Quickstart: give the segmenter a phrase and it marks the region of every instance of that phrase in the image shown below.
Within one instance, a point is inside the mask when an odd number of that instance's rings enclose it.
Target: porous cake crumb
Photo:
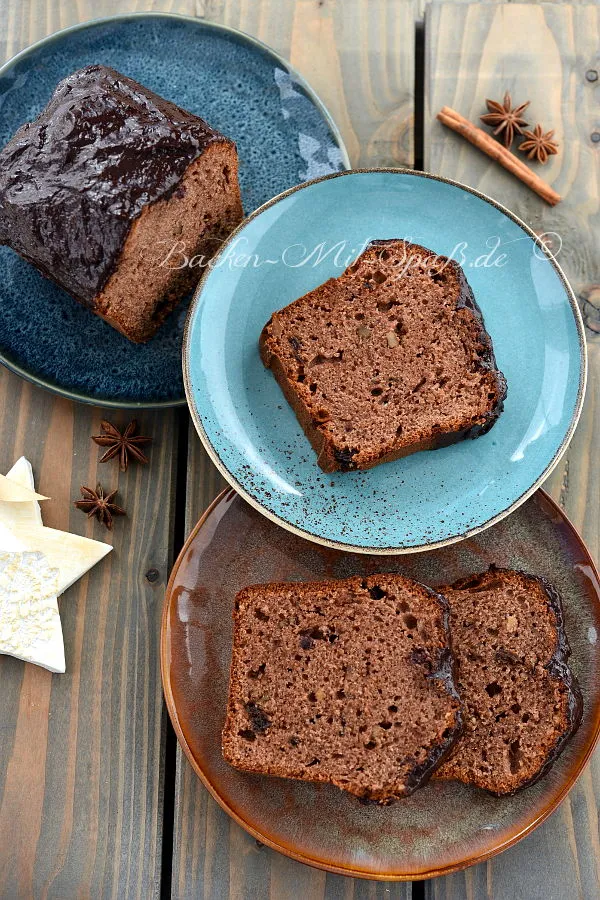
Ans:
[[[479,437],[489,430],[502,412],[507,384],[496,366],[491,340],[485,329],[483,319],[460,265],[422,247],[399,240],[373,241],[360,257],[338,279],[331,279],[273,315],[261,333],[260,348],[263,361],[275,376],[317,454],[318,463],[325,472],[365,469],[421,450],[438,448],[465,438]]]
[[[456,741],[461,729],[460,703],[454,687],[445,600],[428,588],[402,576],[386,574],[320,583],[265,584],[246,588],[235,598],[234,641],[227,716],[223,734],[223,755],[230,764],[245,771],[316,782],[328,782],[362,798],[382,803],[406,796],[425,783]]]

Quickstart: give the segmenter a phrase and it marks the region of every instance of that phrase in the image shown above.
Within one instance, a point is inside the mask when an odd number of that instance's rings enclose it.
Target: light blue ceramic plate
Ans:
[[[430,548],[455,541],[490,526],[521,504],[551,471],[568,445],[580,413],[585,388],[586,358],[583,327],[575,299],[560,269],[526,225],[490,199],[457,183],[407,170],[369,170],[330,176],[288,191],[263,206],[238,229],[200,285],[190,310],[184,340],[184,377],[189,405],[197,428],[210,456],[231,484],[253,505],[288,529],[320,543],[362,552],[391,553]],[[504,413],[488,435],[439,450],[420,453],[367,471],[325,475],[316,465],[316,457],[272,375],[261,363],[257,346],[260,332],[272,313],[341,271],[370,239],[403,237],[462,263],[493,340],[498,364],[508,380],[508,394]]]
[[[67,28],[24,50],[0,69],[0,147],[4,146],[20,125],[36,117],[46,104],[59,80],[79,68],[96,62],[108,65],[200,116],[237,142],[240,164],[240,184],[244,209],[247,214],[276,194],[303,181],[348,167],[349,163],[340,137],[328,113],[300,75],[264,44],[238,31],[196,18],[158,13],[143,13],[111,17]],[[187,305],[185,299],[167,319],[154,338],[144,345],[134,344],[79,304],[8,248],[0,246],[0,361],[23,377],[71,399],[118,407],[183,405],[185,401],[181,373],[181,345]],[[28,298],[25,316],[23,297]]]

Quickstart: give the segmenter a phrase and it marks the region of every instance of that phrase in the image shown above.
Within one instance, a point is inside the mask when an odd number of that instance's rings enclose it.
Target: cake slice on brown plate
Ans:
[[[543,579],[515,571],[491,568],[488,572],[464,579],[448,587],[440,588],[450,603],[452,643],[458,666],[457,684],[464,707],[464,733],[437,774],[441,778],[455,779],[478,786],[499,795],[509,794],[534,783],[547,772],[579,725],[582,712],[582,698],[576,679],[567,662],[570,652],[564,626],[561,600],[555,589]]]
[[[61,80],[44,110],[35,121],[23,125],[0,153],[0,242],[9,246],[90,309],[135,342],[147,342],[181,298],[194,286],[220,243],[243,217],[237,174],[238,162],[235,144],[202,120],[108,67],[93,64]],[[194,258],[195,266],[185,264]]]
[[[223,755],[232,766],[250,772],[316,782],[327,782],[365,799],[384,803],[409,794],[425,783],[456,741],[461,729],[460,701],[454,689],[445,600],[430,589],[399,575],[377,575],[320,583],[263,584],[246,588],[236,596],[229,700],[223,736]]]
[[[439,448],[464,438],[484,435],[501,415],[507,384],[496,366],[492,343],[461,266],[422,247],[399,240],[374,241],[339,278],[330,280],[273,315],[261,333],[260,348],[263,361],[275,376],[317,454],[320,467],[326,471],[364,469],[422,450]]]

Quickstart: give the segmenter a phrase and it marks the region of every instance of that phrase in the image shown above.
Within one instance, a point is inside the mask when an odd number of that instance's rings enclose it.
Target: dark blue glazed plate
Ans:
[[[240,158],[240,181],[246,215],[278,193],[303,181],[349,167],[342,140],[327,111],[300,76],[269,48],[240,32],[198,19],[166,14],[132,14],[95,21],[66,29],[24,50],[0,69],[0,147],[5,145],[20,125],[39,115],[59,80],[79,68],[98,62],[112,67],[203,118],[236,141]],[[6,247],[0,247],[0,361],[24,378],[71,399],[107,406],[128,407],[172,406],[185,403],[181,369],[181,344],[188,303],[183,301],[152,340],[145,345],[135,345],[84,308]]]

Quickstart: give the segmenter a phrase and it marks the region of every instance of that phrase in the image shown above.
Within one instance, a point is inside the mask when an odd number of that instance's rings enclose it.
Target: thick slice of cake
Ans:
[[[519,572],[492,568],[488,572],[462,580],[449,587],[440,588],[450,603],[452,642],[458,665],[458,687],[464,706],[464,734],[436,775],[473,784],[499,795],[509,794],[535,782],[547,772],[579,725],[582,711],[581,694],[576,680],[567,663],[570,652],[564,628],[562,605],[556,590],[542,579]]]
[[[0,153],[0,243],[7,244],[46,275],[134,342],[144,342],[152,336],[181,297],[191,289],[225,236],[240,222],[243,215],[237,176],[238,162],[235,144],[196,116],[167,101],[128,78],[102,65],[93,65],[76,72],[60,82],[45,109],[35,121],[22,126]]]
[[[360,797],[382,803],[407,795],[425,782],[451,748],[461,730],[460,702],[454,689],[445,600],[431,590],[399,575],[376,575],[322,583],[265,584],[246,588],[236,597],[229,701],[223,736],[223,755],[230,764],[245,771],[316,782],[328,782]]]
[[[422,247],[399,240],[374,241],[338,279],[331,279],[273,315],[259,338],[262,360],[275,376],[317,454],[320,467],[326,471],[364,469],[422,450],[438,448],[468,437],[477,437],[488,432],[502,411],[507,387],[502,373],[497,370],[491,340],[484,327],[483,319],[460,265]]]

